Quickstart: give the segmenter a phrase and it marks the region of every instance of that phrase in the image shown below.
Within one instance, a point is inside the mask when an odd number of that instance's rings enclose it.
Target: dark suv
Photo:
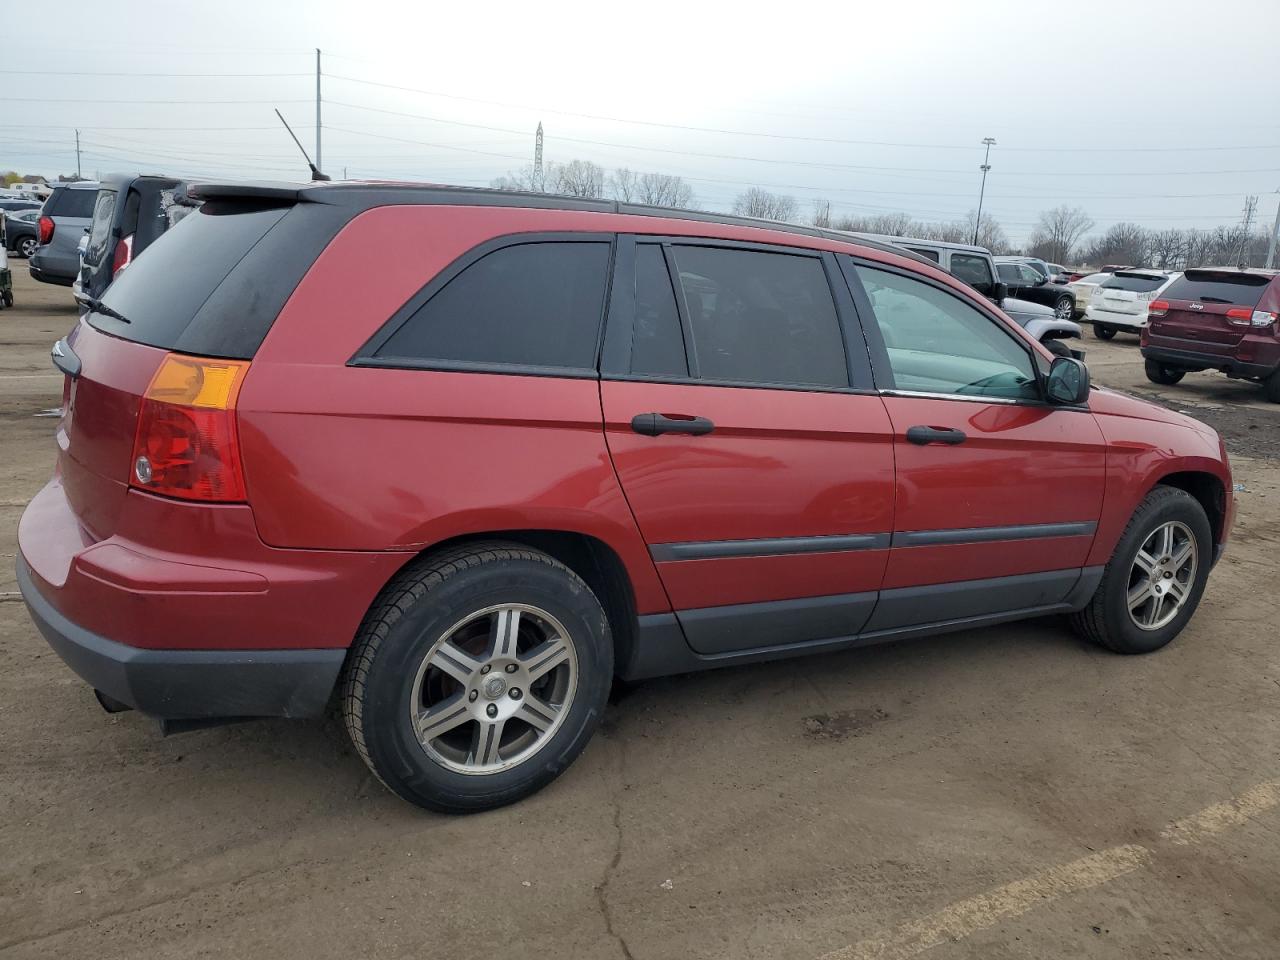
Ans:
[[[1280,270],[1221,268],[1197,268],[1188,270],[1149,305],[1148,322],[1141,335],[1141,349],[1148,379],[1160,385],[1176,384],[1189,372],[1216,368],[1231,377],[1248,379],[1263,383],[1269,401],[1280,402]]]
[[[336,690],[354,746],[384,784],[411,802],[458,812],[509,803],[556,778],[590,740],[615,676],[636,679],[837,649],[1064,612],[1085,636],[1123,654],[1156,651],[1188,624],[1232,524],[1232,482],[1224,447],[1210,427],[1140,400],[1091,388],[1082,362],[1052,355],[972,287],[903,249],[824,231],[600,201],[409,185],[245,185],[200,186],[204,204],[155,243],[52,350],[65,382],[55,473],[20,519],[17,578],[34,620],[57,653],[98,691],[104,705],[186,722],[320,714]]]
[[[80,291],[88,297],[99,298],[114,277],[179,220],[194,208],[185,193],[185,182],[176,178],[152,175],[115,174],[102,178],[97,195],[80,271]]]
[[[79,269],[79,244],[91,220],[98,188],[97,182],[79,181],[57,184],[42,208],[38,224],[38,244],[28,261],[28,270],[32,277],[43,282],[71,287],[76,280]]]

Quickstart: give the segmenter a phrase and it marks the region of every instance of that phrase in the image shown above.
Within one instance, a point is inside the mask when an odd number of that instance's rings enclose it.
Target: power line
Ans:
[[[274,78],[311,76],[307,73],[285,72],[251,73],[194,73],[148,72],[97,71],[61,70],[32,70],[0,69],[0,75],[80,76],[116,77],[165,78],[231,79],[236,78]]]

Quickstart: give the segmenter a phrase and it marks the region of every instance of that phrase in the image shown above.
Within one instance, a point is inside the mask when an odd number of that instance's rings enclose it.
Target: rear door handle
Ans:
[[[967,439],[967,435],[961,430],[952,428],[937,428],[921,425],[909,427],[906,433],[906,437],[909,442],[919,445],[925,445],[937,443],[949,445],[961,444]]]
[[[714,423],[705,417],[691,416],[671,416],[658,413],[645,413],[634,416],[631,421],[632,430],[645,436],[656,436],[667,433],[678,433],[701,436],[711,433],[714,429]]]
[[[81,371],[81,360],[64,338],[56,341],[51,350],[51,358],[55,367],[74,380],[78,377]]]

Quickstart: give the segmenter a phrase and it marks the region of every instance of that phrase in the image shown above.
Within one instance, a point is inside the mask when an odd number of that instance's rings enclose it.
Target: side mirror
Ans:
[[[1009,295],[1009,288],[1007,284],[1003,282],[996,282],[993,287],[992,297],[997,304],[1001,304]]]
[[[1034,286],[1038,287],[1046,285],[1049,281],[1047,277],[1037,276]]]
[[[1081,405],[1087,402],[1090,386],[1090,378],[1086,365],[1078,359],[1067,357],[1056,357],[1051,365],[1046,384],[1049,402],[1070,405]]]

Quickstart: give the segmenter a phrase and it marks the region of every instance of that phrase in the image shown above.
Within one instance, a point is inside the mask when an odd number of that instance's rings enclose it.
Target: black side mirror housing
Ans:
[[[1003,282],[996,282],[993,287],[992,297],[997,304],[1001,304],[1009,295],[1009,288],[1007,284]]]
[[[1049,282],[1047,277],[1038,276],[1035,283],[1037,287],[1045,285]]]
[[[1086,404],[1090,388],[1090,379],[1087,367],[1081,360],[1069,357],[1056,357],[1052,363],[1046,381],[1046,391],[1049,401],[1053,403],[1076,406]]]

